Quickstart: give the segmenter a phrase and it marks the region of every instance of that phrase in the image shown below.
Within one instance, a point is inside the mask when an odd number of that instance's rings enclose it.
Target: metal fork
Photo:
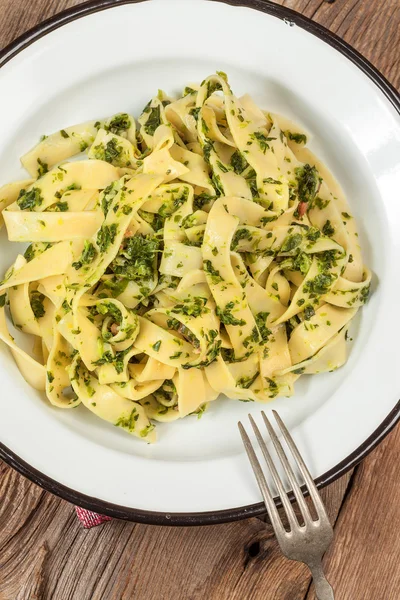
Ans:
[[[296,477],[283,448],[276,434],[263,410],[262,417],[281,463],[289,481],[298,504],[304,521],[304,526],[300,525],[276,468],[258,427],[250,414],[249,419],[254,431],[268,467],[274,481],[287,516],[290,529],[287,533],[282,522],[262,469],[251,442],[241,422],[238,425],[244,445],[265,503],[269,517],[282,552],[287,558],[305,563],[309,568],[312,574],[318,600],[334,600],[333,590],[324,575],[322,567],[322,557],[333,539],[333,530],[314,482],[292,438],[282,420],[276,411],[272,411],[287,444],[305,481],[317,514],[317,521],[313,520]]]

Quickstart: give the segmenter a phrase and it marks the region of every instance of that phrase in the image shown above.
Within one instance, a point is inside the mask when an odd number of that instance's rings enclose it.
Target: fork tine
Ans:
[[[274,430],[264,412],[263,410],[261,413],[269,434],[272,440],[273,444],[287,476],[302,514],[305,523],[312,522],[312,518],[305,500],[296,477],[286,455],[280,442]]]
[[[251,415],[248,416],[267,464],[271,472],[281,500],[285,510],[291,529],[298,524],[291,502],[289,500],[281,479],[279,475],[266,445],[262,437],[258,427]]]
[[[284,534],[285,531],[278,512],[259,462],[247,433],[241,422],[238,422],[238,426],[242,439],[243,443],[256,478],[265,503],[271,523],[277,537]]]
[[[318,518],[324,517],[328,519],[325,508],[313,479],[305,463],[300,454],[296,445],[279,415],[275,410],[272,411],[285,440],[292,454],[296,461],[300,471],[304,478],[311,497],[314,503],[317,513]]]

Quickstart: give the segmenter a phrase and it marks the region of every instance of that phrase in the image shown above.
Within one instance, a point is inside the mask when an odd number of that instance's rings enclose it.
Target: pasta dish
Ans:
[[[267,402],[278,396],[291,396],[299,376],[335,370],[345,363],[348,326],[369,295],[371,272],[363,265],[356,224],[340,187],[323,164],[307,149],[307,134],[285,118],[259,109],[249,95],[234,97],[225,74],[220,72],[185,88],[181,96],[175,99],[160,90],[144,109],[137,121],[127,113],[72,126],[45,137],[20,160],[31,178],[0,187],[1,225],[4,221],[9,241],[29,243],[24,253],[18,255],[0,283],[0,338],[8,345],[25,380],[36,389],[45,391],[51,405],[71,409],[81,403],[97,416],[148,442],[155,442],[155,422],[168,422],[194,414],[200,417],[209,403],[224,394],[233,400]],[[31,337],[32,353],[9,333],[8,315],[16,329]]]

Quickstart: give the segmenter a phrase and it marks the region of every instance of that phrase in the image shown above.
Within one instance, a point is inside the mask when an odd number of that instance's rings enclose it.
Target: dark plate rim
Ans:
[[[78,492],[61,484],[32,467],[0,442],[0,458],[10,466],[39,486],[69,502],[89,510],[115,518],[156,525],[177,525],[181,526],[217,524],[263,515],[266,511],[263,502],[241,507],[217,511],[188,513],[168,513],[140,510],[113,504]],[[391,103],[400,115],[400,94],[372,64],[346,42],[322,26],[297,12],[286,7],[275,4],[269,0],[211,0],[225,3],[234,6],[245,6],[271,15],[287,22],[289,26],[293,23],[327,43],[351,61],[375,84]],[[148,0],[93,0],[61,12],[29,30],[4,48],[0,53],[0,68],[32,43],[54,30],[79,18],[119,5],[140,3]],[[400,420],[400,399],[389,414],[374,432],[353,452],[334,467],[315,480],[317,487],[321,488],[333,482],[359,463],[364,458],[381,442]]]

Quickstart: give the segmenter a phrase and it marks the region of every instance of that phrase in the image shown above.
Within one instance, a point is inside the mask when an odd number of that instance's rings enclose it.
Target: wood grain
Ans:
[[[335,0],[331,3],[324,0],[276,0],[276,4],[284,5],[299,12],[323,25],[350,43],[369,60],[382,71],[395,87],[400,88],[400,0]],[[54,0],[50,3],[46,0],[32,0],[29,4],[20,0],[0,0],[0,48],[4,47],[20,34],[44,20],[65,9],[81,4],[80,0]]]
[[[282,0],[275,3],[295,9],[326,27],[348,42],[383,72],[396,88],[400,88],[400,0],[337,0],[332,3],[319,0]]]
[[[336,585],[336,592],[340,598],[352,600],[381,599],[396,600],[400,597],[400,570],[398,560],[400,545],[399,535],[400,527],[400,482],[399,475],[400,453],[400,427],[397,427],[369,458],[358,467],[352,482],[351,491],[347,496],[339,516],[335,530],[335,541],[325,558],[327,574]],[[306,600],[314,600],[316,595],[312,592]]]
[[[165,528],[114,521],[89,531],[82,529],[71,505],[45,492],[0,462],[0,600],[219,600],[315,600],[310,578],[306,566],[286,560],[280,553],[269,525],[257,519],[204,528]],[[324,490],[322,494],[335,528],[335,540],[325,559],[326,569],[340,600],[397,600],[400,596],[400,570],[396,562],[400,551],[400,493],[398,475],[400,452],[400,431],[399,427],[361,466]],[[332,3],[321,0],[281,0],[276,2],[297,10],[327,27],[349,42],[382,71],[396,87],[400,87],[400,0],[337,0]],[[0,48],[31,27],[61,10],[79,4],[79,0],[35,0],[29,3],[18,0],[0,0]]]
[[[99,600],[103,598],[110,600],[147,599],[240,600],[247,598],[262,600],[266,598],[292,600],[304,597],[310,584],[310,576],[305,566],[285,559],[281,554],[272,534],[271,527],[256,519],[212,527],[180,528],[154,527],[114,521],[89,531],[82,530],[70,505],[47,493],[21,477],[3,464],[0,474],[0,496],[3,500],[0,506],[0,600],[56,599]],[[350,475],[349,474],[322,492],[331,520],[335,522]]]

